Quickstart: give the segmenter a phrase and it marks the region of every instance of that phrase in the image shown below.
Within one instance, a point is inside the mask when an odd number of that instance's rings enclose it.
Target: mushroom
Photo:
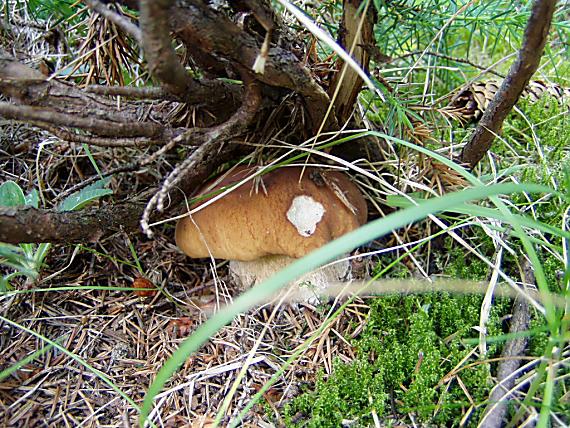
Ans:
[[[230,260],[229,271],[239,287],[244,288],[260,283],[296,259],[357,228],[367,221],[367,204],[358,189],[343,172],[307,167],[303,173],[301,167],[283,167],[261,176],[261,188],[256,191],[249,182],[240,186],[216,201],[179,221],[176,227],[176,243],[183,252],[193,258],[211,257]],[[294,282],[302,288],[300,295],[301,300],[314,301],[319,289],[324,289],[328,283],[350,278],[350,265],[347,261],[332,264],[306,275]],[[255,171],[251,168],[238,167],[221,180],[207,185],[198,193],[202,195],[211,194],[248,177]],[[210,195],[190,208],[197,208],[209,200]]]

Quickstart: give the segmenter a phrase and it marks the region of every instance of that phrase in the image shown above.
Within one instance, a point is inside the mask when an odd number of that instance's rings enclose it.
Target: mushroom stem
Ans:
[[[347,281],[352,278],[350,262],[341,259],[333,263],[306,274],[289,284],[290,287],[294,287],[293,294],[293,299],[302,302],[306,302],[312,304],[317,304],[321,302],[320,297],[325,289],[331,284],[341,281]],[[246,289],[261,283],[273,276],[279,271],[298,259],[286,256],[273,255],[264,257],[251,261],[243,261],[231,260],[229,266],[229,270],[233,280],[240,289]]]

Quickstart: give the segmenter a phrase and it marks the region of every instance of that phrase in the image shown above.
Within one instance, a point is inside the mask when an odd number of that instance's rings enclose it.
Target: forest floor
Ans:
[[[211,426],[219,413],[224,426],[245,412],[242,426],[396,426],[473,425],[485,409],[490,391],[497,383],[497,367],[513,307],[513,300],[496,298],[486,314],[489,341],[485,350],[479,341],[483,295],[461,296],[439,293],[409,296],[336,298],[315,306],[308,303],[278,303],[278,298],[239,316],[213,336],[185,362],[156,397],[150,419],[158,427]],[[211,316],[240,294],[230,280],[225,262],[191,261],[174,244],[174,220],[153,228],[154,237],[125,233],[82,245],[52,245],[37,279],[12,278],[9,290],[0,292],[0,426],[134,427],[139,424],[139,408],[156,374],[181,343]],[[491,260],[514,281],[523,282],[519,260],[521,249],[495,219],[474,215],[467,218],[443,213],[449,235],[442,236],[441,225],[428,219],[400,229],[357,250],[376,253],[356,262],[369,274],[383,273],[392,278],[440,277],[489,282],[492,269],[480,259]],[[136,149],[95,148],[62,141],[38,129],[10,121],[0,122],[0,182],[16,181],[25,194],[36,191],[45,208],[55,208],[73,187],[103,171],[109,171],[142,154]],[[530,162],[515,179],[549,183],[561,176],[561,165],[568,162],[570,123],[565,111],[555,114],[556,127],[540,120],[555,109],[543,103],[521,119],[506,121],[504,141],[493,158],[500,167],[487,175],[488,184],[509,180],[509,167],[540,155],[551,168],[546,173]],[[402,150],[380,170],[370,167],[369,171],[377,174],[376,190],[362,177],[355,179],[374,207],[371,213],[376,219],[399,206],[379,206],[388,200],[383,185],[401,184],[403,193],[425,191],[430,196],[461,188],[467,183],[444,166],[411,151]],[[95,200],[91,206],[102,206],[110,200],[127,200],[155,185],[184,154],[169,154],[160,168],[114,175],[108,184],[113,194]],[[548,339],[542,315],[533,309],[529,318],[533,331],[526,354],[518,357],[526,363],[526,378],[534,376]],[[561,349],[553,424],[562,427],[570,405],[568,375],[569,348]],[[23,15],[17,49],[32,51],[29,63],[38,68],[45,53],[37,43],[44,29]],[[509,204],[518,212],[532,211],[539,220],[558,222],[561,208],[556,201],[528,201],[522,198]],[[546,275],[555,291],[565,268],[556,249],[543,253]],[[524,388],[513,392],[512,400],[520,404],[526,397]],[[136,291],[144,276],[156,290]],[[541,408],[524,404],[531,421]],[[246,408],[258,392],[262,396],[249,412]],[[544,153],[531,144],[541,135]],[[466,129],[448,131],[460,140]],[[537,401],[545,391],[542,386],[531,399]],[[438,147],[439,152],[448,155],[453,148]],[[1,267],[0,274],[7,275],[12,269]],[[553,239],[550,248],[563,246]],[[261,389],[269,382],[274,382],[266,391]]]

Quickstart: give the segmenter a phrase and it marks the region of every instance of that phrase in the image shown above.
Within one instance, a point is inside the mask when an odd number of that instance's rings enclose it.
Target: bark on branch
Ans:
[[[247,33],[221,13],[212,9],[202,1],[196,0],[186,1],[184,7],[175,7],[171,9],[170,18],[171,28],[175,33],[191,50],[192,57],[205,71],[212,67],[212,59],[223,58],[236,68],[241,67],[250,70],[260,53],[261,43],[252,35]],[[261,82],[271,86],[285,88],[297,92],[303,96],[311,119],[313,128],[317,129],[324,117],[330,101],[329,97],[319,84],[313,79],[309,71],[301,61],[290,51],[273,45],[269,51],[263,74],[256,74],[255,78]],[[328,119],[325,129],[338,129],[338,124],[334,116]],[[218,66],[224,62],[217,60]]]
[[[72,85],[54,80],[48,80],[39,72],[17,61],[10,55],[0,49],[0,93],[10,98],[13,103],[3,103],[0,114],[11,119],[29,121],[45,129],[51,126],[60,126],[88,130],[100,136],[123,137],[127,136],[152,137],[168,139],[172,134],[178,135],[171,127],[159,124],[166,123],[166,116],[159,112],[150,111],[151,121],[144,122],[139,119],[148,107],[143,103],[122,103],[119,110],[116,102],[97,95],[87,93]],[[130,145],[136,145],[142,142],[138,141]]]
[[[237,74],[237,66],[251,69],[261,51],[261,42],[253,35],[245,31],[221,12],[215,10],[202,0],[189,0],[184,2],[177,2],[170,10],[169,17],[170,29],[187,47],[194,61],[205,73],[225,77],[229,68]],[[292,53],[290,49],[274,45],[269,50],[264,72],[255,76],[260,82],[274,87],[285,88],[299,93],[305,101],[313,129],[317,130],[325,116],[330,100],[326,92],[313,78],[304,63]],[[253,7],[252,12],[263,20],[263,16],[272,14],[268,2],[241,1],[234,3],[230,2],[231,7],[240,6]],[[335,130],[339,128],[335,115],[330,115],[324,127],[325,130]],[[126,5],[133,8],[138,8],[137,2],[132,0],[115,0],[114,2]],[[278,26],[280,21],[276,19],[274,33],[284,34],[287,32]]]
[[[375,44],[373,29],[375,21],[374,6],[362,7],[363,0],[343,0],[343,13],[339,33],[339,43],[350,54],[363,70],[368,71],[370,57],[367,47]],[[337,71],[329,89],[329,97],[337,93],[334,103],[337,117],[340,123],[346,123],[352,114],[356,100],[362,89],[363,80],[356,71],[346,65],[343,60],[339,59],[336,64]]]
[[[110,87],[104,90],[99,86],[95,85],[82,90],[72,85],[54,80],[48,80],[39,72],[17,61],[10,55],[0,49],[0,92],[18,103],[38,107],[46,107],[59,113],[72,115],[78,118],[103,120],[131,125],[151,126],[162,129],[165,136],[169,136],[169,130],[168,121],[167,113],[153,108],[149,104],[138,102],[122,102],[119,110],[116,101],[102,97],[118,95],[140,99],[145,98],[155,99],[162,98],[177,101],[183,101],[172,95],[168,95],[156,88],[142,88]],[[185,95],[184,101],[190,104],[203,106],[222,118],[228,117],[239,105],[243,90],[241,86],[220,81],[218,80],[196,80],[191,92]],[[143,116],[152,118],[147,122],[140,122]]]
[[[140,216],[144,208],[144,204],[126,203],[125,204],[107,205],[97,208],[90,208],[79,211],[61,212],[38,209],[31,207],[12,208],[0,207],[0,241],[13,244],[50,242],[51,243],[78,243],[93,242],[122,230],[127,231],[133,231],[137,229]]]
[[[0,102],[0,116],[10,119],[35,123],[49,124],[87,130],[101,136],[126,137],[145,137],[166,140],[170,139],[172,136],[170,132],[165,137],[163,134],[166,130],[164,126],[147,122],[130,123],[122,122],[115,122],[89,117],[81,117],[71,114],[66,114],[44,108],[27,106],[18,106],[5,102]]]
[[[162,100],[179,101],[179,99],[166,91],[162,88],[158,87],[141,87],[119,86],[95,85],[90,85],[84,88],[85,92],[90,93],[107,96],[122,96],[127,98],[140,99]]]
[[[172,46],[169,28],[169,17],[172,12],[173,0],[142,0],[140,4],[140,22],[142,30],[142,44],[151,74],[161,83],[165,90],[187,104],[202,104],[208,100],[218,106],[237,108],[239,104],[237,100],[241,94],[241,89],[237,86],[221,81],[204,79],[200,80],[192,78],[181,63]]]
[[[154,77],[160,81],[167,91],[181,98],[187,94],[192,92],[193,80],[188,74],[180,62],[172,46],[172,41],[169,34],[168,16],[171,12],[172,0],[140,0],[140,22],[142,30],[142,44],[151,74]]]
[[[508,399],[518,377],[514,374],[519,368],[522,361],[516,358],[523,355],[527,344],[527,338],[523,336],[506,341],[501,357],[503,358],[499,363],[497,371],[497,377],[498,385],[490,392],[489,401],[479,425],[491,428],[500,428],[503,424],[504,419],[508,408]],[[524,299],[517,297],[514,302],[513,314],[510,323],[509,334],[516,334],[527,330],[530,322],[530,310],[529,305]],[[523,281],[527,284],[535,286],[535,279],[531,264],[524,258],[522,263],[523,273]]]
[[[186,160],[181,163],[167,176],[158,192],[149,201],[144,211],[141,224],[144,233],[151,238],[152,234],[149,225],[150,216],[154,209],[163,210],[164,202],[170,190],[178,184],[188,180],[188,176],[193,176],[197,173],[207,175],[212,171],[214,166],[220,165],[223,161],[220,152],[225,143],[245,132],[255,118],[261,107],[262,101],[260,88],[258,83],[254,81],[248,81],[247,72],[241,71],[247,83],[246,94],[242,105],[232,117],[222,124],[215,127],[204,129],[196,128],[192,129],[186,134],[179,136],[179,140],[190,140],[199,135],[202,143]],[[226,156],[233,151],[226,147],[224,152]]]
[[[530,17],[524,34],[522,46],[517,59],[510,69],[499,90],[485,112],[469,141],[464,148],[461,155],[461,161],[467,164],[472,168],[480,161],[491,147],[494,137],[499,134],[504,120],[515,104],[532,76],[538,68],[547,38],[556,4],[556,0],[535,0],[533,4]]]
[[[370,47],[375,46],[374,29],[376,18],[373,6],[362,0],[343,0],[343,13],[339,31],[338,42],[364,70],[368,72],[371,56]],[[328,93],[333,101],[338,122],[343,125],[348,124],[357,128],[365,127],[359,114],[353,116],[354,108],[362,89],[363,81],[359,74],[339,58],[335,65],[336,71],[329,88]],[[336,146],[333,150],[334,154],[348,160],[352,160],[360,158],[365,158],[373,162],[385,160],[384,152],[388,152],[386,142],[374,136],[369,136],[360,139],[351,144]]]
[[[112,137],[101,137],[76,133],[63,129],[59,128],[43,122],[30,121],[29,124],[36,126],[49,132],[63,141],[85,144],[102,147],[113,147],[117,148],[134,147],[143,147],[157,145],[163,145],[164,148],[166,135],[162,134],[159,139],[155,138],[139,137],[128,137],[124,138]]]

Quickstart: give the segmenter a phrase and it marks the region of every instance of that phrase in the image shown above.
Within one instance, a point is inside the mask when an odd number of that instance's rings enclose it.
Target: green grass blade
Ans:
[[[0,373],[0,381],[1,381],[29,363],[33,361],[53,348],[54,345],[48,344],[47,345],[37,350],[31,354],[7,368]],[[58,344],[66,338],[64,337],[57,339]]]
[[[486,187],[480,186],[449,194],[442,197],[427,200],[420,205],[396,212],[385,217],[371,222],[352,232],[324,246],[305,257],[295,262],[265,282],[247,291],[237,298],[232,305],[219,311],[215,315],[202,325],[187,339],[180,346],[167,361],[157,374],[154,381],[149,387],[143,403],[140,421],[142,427],[152,408],[154,398],[162,389],[164,385],[172,375],[184,362],[189,355],[194,352],[223,326],[231,322],[235,316],[268,299],[283,286],[303,274],[310,271],[363,244],[399,228],[424,218],[430,214],[446,210],[461,204],[499,194],[507,194],[524,191],[529,192],[553,192],[549,187],[532,184],[522,184],[506,183]]]
[[[83,142],[82,146],[86,153],[91,163],[101,180],[103,180],[103,176],[99,168],[95,159],[92,154],[88,145],[84,143]]]
[[[107,377],[104,373],[90,365],[83,359],[59,344],[59,343],[48,338],[35,331],[4,317],[0,315],[0,321],[13,326],[36,337],[67,355],[101,379],[106,384],[136,409],[141,411],[138,405],[124,392]]]
[[[28,294],[46,292],[52,292],[75,291],[81,290],[100,291],[127,291],[132,292],[137,291],[142,289],[131,287],[103,286],[92,285],[85,286],[63,286],[57,287],[57,286],[46,288],[21,289],[17,290],[11,290],[0,292],[0,296],[22,294]]]
[[[498,209],[513,227],[519,238],[534,270],[537,286],[541,295],[545,309],[545,317],[550,328],[552,335],[556,335],[558,329],[559,323],[555,306],[550,297],[548,282],[543,267],[530,239],[523,229],[521,224],[512,214],[504,202],[494,195],[490,195],[489,199]],[[410,148],[425,154],[439,161],[460,174],[471,183],[476,186],[484,185],[480,180],[461,166],[449,159],[430,150],[406,141],[378,132],[371,132],[371,134]],[[564,198],[563,194],[556,192],[559,197]]]
[[[515,219],[522,226],[526,227],[566,239],[570,239],[570,233],[554,226],[535,220],[528,216],[517,214],[513,214],[506,216],[497,209],[490,208],[473,204],[463,204],[462,206],[458,206],[448,210],[450,212],[478,217],[492,218],[504,222],[509,222]],[[396,195],[389,195],[387,200],[389,206],[402,208],[406,207],[413,206],[413,202],[402,196]],[[421,203],[422,199],[414,198],[417,203]]]

